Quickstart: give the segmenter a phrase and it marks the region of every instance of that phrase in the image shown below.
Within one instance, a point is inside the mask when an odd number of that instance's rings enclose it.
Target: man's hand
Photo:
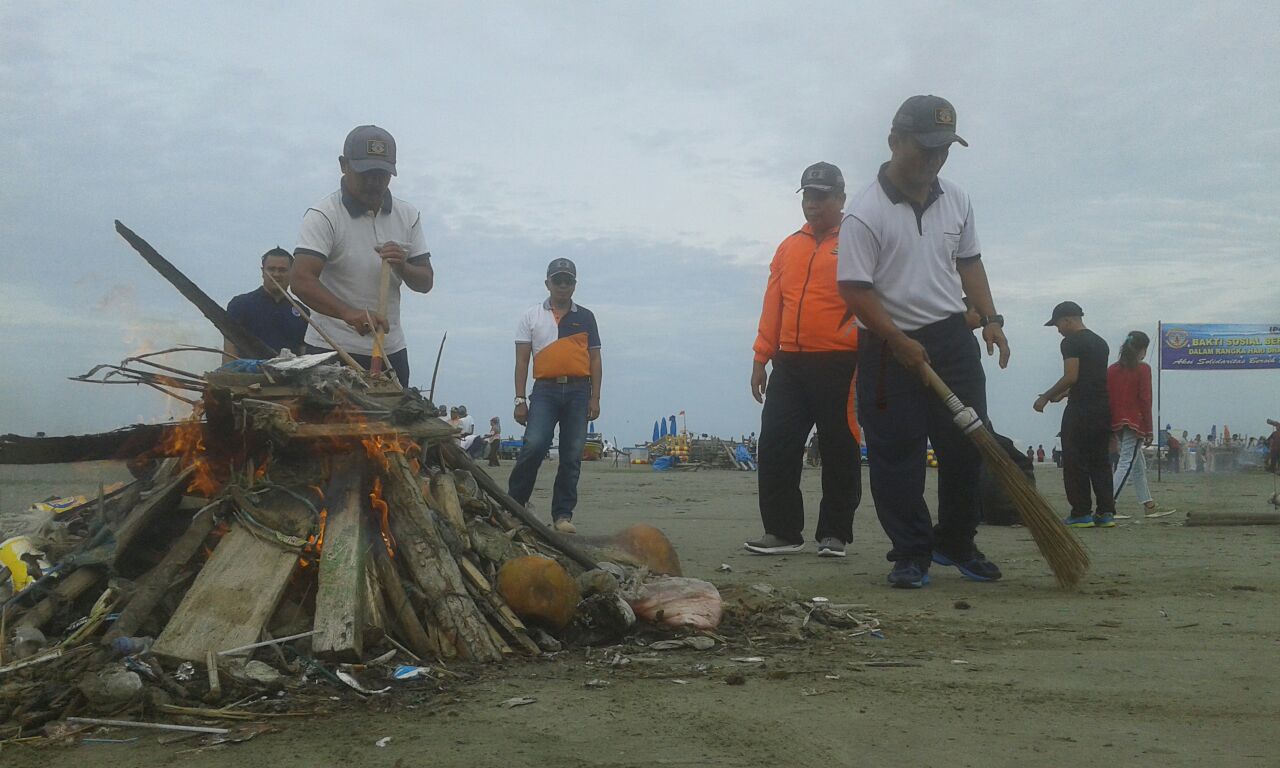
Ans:
[[[928,354],[922,344],[904,334],[898,336],[893,340],[889,342],[892,351],[896,359],[904,368],[917,373],[924,377],[922,367],[930,361]]]
[[[527,426],[528,412],[528,405],[525,403],[520,403],[515,406],[513,416],[515,421],[522,426]]]
[[[361,336],[367,335],[380,328],[384,332],[390,332],[389,324],[386,318],[375,311],[367,310],[350,309],[342,318],[344,322]]]
[[[1144,447],[1148,447],[1152,445],[1153,441],[1153,436],[1145,436],[1143,443]]]
[[[593,421],[599,417],[601,409],[600,406],[600,399],[597,395],[589,398],[588,405],[588,421]]]
[[[752,397],[759,403],[763,403],[768,377],[764,363],[757,361],[753,361],[753,367],[750,381]]]
[[[993,355],[996,347],[1000,349],[999,364],[1001,369],[1007,368],[1010,353],[1009,346],[1001,325],[992,321],[982,328],[982,335],[987,347],[987,352],[989,356]]]
[[[1033,405],[1033,409],[1037,412],[1043,413],[1045,407],[1051,401],[1045,395],[1041,394],[1036,400]]]
[[[375,247],[375,250],[383,260],[389,263],[398,273],[405,263],[408,256],[407,252],[402,245],[394,241],[387,241],[380,245]]]

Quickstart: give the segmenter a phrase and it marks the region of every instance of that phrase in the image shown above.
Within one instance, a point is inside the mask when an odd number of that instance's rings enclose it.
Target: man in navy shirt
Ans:
[[[228,303],[227,314],[269,347],[277,351],[287,348],[296,353],[302,353],[307,323],[305,317],[292,305],[284,294],[289,285],[290,272],[294,256],[285,250],[276,246],[262,255],[261,264],[263,284],[253,291],[235,297]],[[224,362],[241,355],[230,341],[224,341]]]

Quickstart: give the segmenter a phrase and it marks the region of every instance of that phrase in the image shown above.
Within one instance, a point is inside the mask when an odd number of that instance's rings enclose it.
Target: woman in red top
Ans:
[[[1111,424],[1119,450],[1119,458],[1113,479],[1114,498],[1118,499],[1125,484],[1131,481],[1140,502],[1149,515],[1159,509],[1150,492],[1143,448],[1151,444],[1153,438],[1151,384],[1151,369],[1143,360],[1147,353],[1150,339],[1143,331],[1131,331],[1120,346],[1119,361],[1108,367],[1107,382],[1111,413]]]

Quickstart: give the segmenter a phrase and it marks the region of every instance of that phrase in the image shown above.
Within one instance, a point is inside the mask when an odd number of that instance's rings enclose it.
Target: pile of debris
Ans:
[[[0,739],[22,736],[64,716],[193,716],[232,712],[226,703],[282,689],[285,679],[327,681],[364,696],[382,687],[373,675],[427,676],[456,662],[494,662],[579,644],[616,642],[640,619],[669,628],[713,629],[720,616],[719,595],[711,584],[681,577],[675,550],[657,528],[637,525],[608,540],[560,536],[513,499],[458,447],[455,431],[420,393],[330,362],[332,354],[272,360],[196,376],[169,367],[168,377],[201,390],[189,421],[115,434],[114,446],[128,445],[139,480],[55,515],[30,538],[48,567],[4,604],[0,617]],[[0,439],[0,461],[47,455],[32,439]],[[94,450],[110,453],[112,441],[91,435]],[[65,455],[77,454],[70,438],[53,438]]]

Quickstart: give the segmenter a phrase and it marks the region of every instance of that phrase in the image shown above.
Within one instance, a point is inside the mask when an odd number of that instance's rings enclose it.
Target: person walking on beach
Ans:
[[[1085,327],[1080,306],[1074,302],[1064,301],[1054,307],[1051,319],[1044,325],[1055,327],[1062,336],[1061,349],[1064,373],[1059,380],[1036,399],[1033,409],[1042,413],[1047,404],[1068,398],[1061,425],[1063,452],[1063,481],[1071,512],[1065,523],[1076,528],[1115,527],[1114,497],[1109,450],[1112,434],[1110,427],[1111,412],[1107,387],[1107,366],[1109,347],[1103,339]]]
[[[1001,572],[973,543],[981,513],[978,496],[980,453],[953,422],[949,411],[925,385],[922,367],[928,363],[964,403],[987,421],[985,376],[978,342],[965,319],[965,295],[976,311],[988,354],[999,348],[999,367],[1006,368],[1010,352],[1003,330],[1003,317],[997,314],[983,262],[970,199],[962,188],[939,175],[953,143],[969,146],[956,132],[956,113],[949,101],[931,94],[908,97],[894,116],[888,139],[891,156],[871,183],[849,202],[841,225],[837,276],[842,296],[857,317],[860,328],[857,411],[868,450],[870,484],[877,515],[893,546],[886,557],[894,564],[887,579],[894,588],[919,588],[928,584],[930,563],[957,567],[966,578],[985,582],[1001,578]],[[938,524],[933,526],[924,496],[927,447],[931,441],[938,459]]]
[[[576,285],[576,265],[568,258],[556,258],[548,265],[545,283],[549,297],[525,311],[516,331],[515,396],[514,419],[526,428],[524,443],[509,478],[509,494],[522,505],[529,502],[540,466],[550,447],[555,429],[559,426],[559,464],[553,488],[551,514],[553,528],[560,533],[577,533],[572,519],[577,500],[577,488],[589,422],[599,417],[602,373],[601,343],[594,313],[572,301]],[[534,385],[531,393],[526,394],[531,360]]]
[[[1140,502],[1149,516],[1157,514],[1162,516],[1175,510],[1159,510],[1149,488],[1146,463],[1143,448],[1153,442],[1151,368],[1143,361],[1147,354],[1150,340],[1146,333],[1135,329],[1127,335],[1119,348],[1119,360],[1107,368],[1107,387],[1111,418],[1111,427],[1119,448],[1119,458],[1113,477],[1113,497],[1117,502],[1125,485],[1131,483]],[[1173,436],[1169,435],[1167,439],[1172,452]]]
[[[802,210],[807,223],[780,243],[770,267],[756,339],[750,385],[752,396],[763,405],[758,457],[758,500],[764,535],[743,545],[748,551],[759,554],[797,552],[804,548],[804,502],[800,487],[807,434],[816,426],[814,457],[821,455],[822,493],[815,532],[819,557],[843,557],[852,538],[853,517],[861,497],[861,454],[852,411],[854,374],[857,364],[858,336],[853,317],[840,295],[836,281],[837,253],[846,186],[840,168],[824,161],[805,168],[801,178]]]

